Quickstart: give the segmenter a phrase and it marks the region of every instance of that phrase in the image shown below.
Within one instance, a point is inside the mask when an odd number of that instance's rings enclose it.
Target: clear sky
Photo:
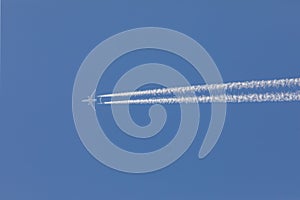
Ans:
[[[116,171],[105,166],[92,157],[81,143],[74,125],[72,114],[72,89],[77,71],[87,54],[99,43],[114,34],[136,27],[153,26],[169,28],[182,32],[191,37],[204,46],[216,63],[225,82],[258,79],[272,79],[290,77],[300,77],[300,2],[291,0],[287,1],[222,1],[152,1],[40,0],[2,0],[1,23],[1,64],[0,159],[0,199],[129,199],[288,199],[295,200],[300,198],[300,156],[300,103],[228,104],[226,122],[219,141],[209,156],[202,160],[198,160],[198,152],[210,119],[210,105],[201,105],[201,117],[200,126],[196,139],[190,148],[177,162],[162,170],[146,174],[128,174]],[[107,92],[111,89],[123,72],[138,64],[150,62],[158,62],[170,65],[179,70],[193,84],[203,83],[202,78],[194,73],[191,66],[172,55],[163,52],[147,50],[133,53],[118,59],[100,80],[106,84],[99,91]],[[120,146],[133,151],[141,151],[152,150],[168,142],[169,136],[178,126],[178,105],[172,105],[166,108],[170,113],[165,129],[166,136],[151,143],[147,144],[125,138],[109,115],[100,123],[111,131],[110,139]],[[147,107],[133,106],[131,112],[134,120],[141,125],[148,124]],[[98,116],[109,111],[98,106]],[[116,68],[123,65],[122,71]]]

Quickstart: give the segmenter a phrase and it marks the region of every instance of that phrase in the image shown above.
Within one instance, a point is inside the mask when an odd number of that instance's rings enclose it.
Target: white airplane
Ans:
[[[84,99],[80,102],[88,103],[88,105],[92,107],[94,111],[96,111],[95,108],[95,101],[96,103],[97,99],[95,99],[95,94],[96,90],[94,90],[92,94],[90,96],[89,95],[87,99]]]

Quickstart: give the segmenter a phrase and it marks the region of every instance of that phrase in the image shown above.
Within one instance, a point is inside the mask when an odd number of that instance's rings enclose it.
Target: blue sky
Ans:
[[[227,117],[221,138],[211,153],[203,160],[199,160],[197,155],[209,122],[210,112],[210,105],[201,105],[201,118],[199,131],[194,142],[187,152],[176,162],[165,169],[147,174],[128,174],[116,171],[105,166],[92,157],[81,143],[76,131],[72,115],[72,89],[77,71],[87,54],[99,43],[112,35],[128,29],[147,26],[155,26],[173,29],[184,33],[202,44],[217,64],[225,82],[243,80],[300,77],[300,62],[299,58],[300,46],[300,3],[296,1],[222,1],[154,1],[132,1],[26,0],[2,0],[1,33],[1,88],[0,193],[0,199],[167,199],[300,199],[300,162],[299,158],[300,142],[299,103],[228,104]],[[128,69],[138,63],[155,61],[177,66],[182,61],[161,52],[137,52],[116,61],[115,65],[127,63]],[[112,119],[108,118],[103,125],[114,130],[110,138],[121,146],[140,151],[151,149],[167,142],[168,136],[145,147],[137,142],[122,138]],[[139,125],[147,124],[147,109],[143,107],[132,107],[133,118]],[[163,130],[170,134],[178,120],[176,104],[166,108],[173,112],[169,117],[170,122]],[[102,79],[107,79],[107,90],[113,86],[121,72],[112,67]],[[203,80],[190,69],[185,69],[181,72],[194,84]]]

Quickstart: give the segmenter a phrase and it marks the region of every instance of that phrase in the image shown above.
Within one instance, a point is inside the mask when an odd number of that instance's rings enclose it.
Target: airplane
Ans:
[[[87,99],[84,99],[80,102],[88,103],[88,105],[92,107],[94,111],[96,111],[95,108],[95,101],[96,103],[97,99],[95,99],[95,94],[96,90],[94,90],[92,94],[90,96],[89,95]]]

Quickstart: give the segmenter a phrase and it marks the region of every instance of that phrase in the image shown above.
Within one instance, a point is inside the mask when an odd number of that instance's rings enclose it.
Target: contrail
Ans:
[[[182,87],[178,87],[158,89],[146,90],[141,91],[127,92],[98,95],[99,98],[108,97],[115,97],[134,96],[149,95],[170,94],[174,93],[178,94],[190,92],[212,91],[213,90],[223,90],[246,89],[266,88],[271,87],[289,87],[300,86],[300,78],[292,78],[288,79],[266,80],[255,81],[257,80],[241,82],[236,82],[217,84],[198,85]]]
[[[300,91],[295,92],[285,92],[273,93],[255,94],[257,93],[249,94],[233,95],[229,95],[203,96],[191,97],[157,98],[141,99],[129,100],[111,101],[105,102],[100,103],[102,104],[162,104],[185,103],[215,103],[213,102],[220,103],[232,103],[255,102],[285,102],[300,101]]]

